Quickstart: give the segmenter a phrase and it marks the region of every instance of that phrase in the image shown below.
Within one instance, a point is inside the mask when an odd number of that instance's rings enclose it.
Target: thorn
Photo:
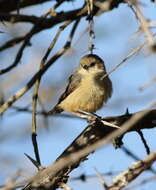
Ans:
[[[126,113],[124,114],[128,116],[129,114],[130,116],[129,110],[130,109],[126,108]]]
[[[119,137],[115,138],[117,139],[113,139],[112,143],[115,149],[122,148],[120,147],[124,144],[122,140],[123,136]]]
[[[45,168],[38,163],[38,162],[28,155],[29,154],[24,153],[24,154],[33,164],[39,171],[43,169]]]
[[[86,182],[86,175],[85,174],[81,174],[80,176],[80,180],[84,182]]]
[[[112,123],[108,122],[104,120],[101,120],[102,123],[107,126],[118,129],[120,129],[122,128]]]
[[[97,119],[105,125],[113,128],[120,129],[122,128],[112,123],[108,122],[104,120],[99,116],[97,114],[84,111],[80,110],[79,109],[79,113],[86,115],[90,117],[90,121],[89,119],[90,124],[94,124]]]
[[[150,152],[150,148],[147,143],[142,131],[140,130],[137,131],[141,139],[146,151],[147,155],[149,155],[151,151]]]
[[[156,43],[155,43],[151,45],[151,49],[154,54],[156,51]]]
[[[96,168],[95,169],[96,174],[99,179],[100,183],[103,185],[104,189],[107,189],[105,190],[109,189],[109,187],[105,181],[103,175],[102,177],[101,172],[100,174]]]

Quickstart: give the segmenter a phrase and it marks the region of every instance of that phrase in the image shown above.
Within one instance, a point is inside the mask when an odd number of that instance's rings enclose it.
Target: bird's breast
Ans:
[[[106,85],[105,87],[104,83],[102,86],[102,82],[97,77],[95,80],[95,76],[89,76],[84,78],[83,78],[78,88],[73,91],[66,99],[61,102],[60,106],[66,111],[71,112],[75,112],[79,110],[90,112],[94,112],[102,107],[104,101],[105,103],[108,98]]]

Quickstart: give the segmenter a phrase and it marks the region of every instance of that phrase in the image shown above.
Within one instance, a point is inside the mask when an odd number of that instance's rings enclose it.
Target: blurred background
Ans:
[[[139,91],[139,88],[156,76],[156,56],[150,52],[148,47],[145,46],[138,54],[132,57],[110,75],[113,85],[113,96],[102,109],[97,112],[98,115],[105,116],[113,116],[125,114],[127,107],[130,113],[136,112],[144,109],[156,100],[156,84],[154,83],[149,87]],[[3,184],[19,170],[22,177],[31,176],[36,170],[32,164],[26,157],[24,153],[34,157],[33,147],[31,140],[31,113],[17,111],[16,108],[27,108],[31,109],[33,88],[32,88],[9,109],[0,117],[0,184]],[[119,7],[94,18],[94,29],[96,37],[94,41],[95,47],[94,53],[101,57],[105,62],[107,71],[109,71],[128,55],[132,49],[138,47],[144,42],[145,38],[143,33],[137,32],[139,24],[132,10],[125,4],[120,4]],[[50,110],[56,103],[59,97],[64,90],[67,84],[68,78],[78,65],[81,57],[88,53],[88,42],[89,38],[88,29],[88,22],[84,17],[76,31],[71,49],[50,68],[42,78],[39,95],[42,103],[46,111]],[[87,125],[86,121],[82,119],[59,116],[45,117],[37,115],[37,136],[42,164],[46,166],[52,163],[64,150],[80,133]],[[115,175],[129,167],[135,161],[131,157],[126,155],[122,149],[115,149],[111,144],[90,155],[88,160],[70,174],[71,178],[68,184],[75,190],[79,190],[94,189],[99,190],[103,188],[97,178],[95,168],[102,174],[110,172]],[[1,98],[7,99],[27,83],[27,82],[39,68],[39,64],[56,32],[60,25],[40,33],[34,36],[31,41],[32,46],[26,48],[20,64],[10,72],[0,76],[0,92]],[[11,24],[6,22],[0,24],[0,30],[4,32],[0,34],[0,43],[1,45],[10,39],[22,35],[31,29],[31,24]],[[147,155],[143,144],[137,133],[129,133],[123,139],[125,147],[142,159]],[[51,1],[35,6],[19,10],[21,14],[37,15],[39,16],[45,13],[55,2]],[[0,52],[0,67],[4,68],[12,63],[20,45]],[[140,1],[143,3],[141,7],[146,18],[152,20],[156,20],[156,8],[154,3]],[[155,139],[156,133],[155,129],[143,131],[146,139],[151,151],[156,149],[156,144]],[[60,37],[58,42],[49,57],[55,54],[58,49],[61,48],[69,34],[71,26],[68,26]],[[81,7],[83,2],[77,1],[64,3],[57,11],[63,10],[66,11]],[[136,184],[153,174],[148,170],[145,174],[137,178],[131,185]],[[156,181],[151,181],[143,186],[143,190],[152,189],[156,186]],[[74,179],[82,175],[91,176],[84,182]],[[110,183],[113,176],[104,175],[106,182]],[[42,107],[38,104],[38,111]],[[142,189],[141,185],[135,189]],[[153,33],[156,28],[151,28]]]

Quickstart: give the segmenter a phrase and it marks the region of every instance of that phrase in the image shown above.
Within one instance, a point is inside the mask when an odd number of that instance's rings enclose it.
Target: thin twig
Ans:
[[[13,63],[7,67],[1,70],[0,71],[0,75],[4,74],[8,72],[18,65],[19,61],[20,61],[23,54],[23,52],[25,48],[29,43],[31,38],[36,30],[36,26],[37,28],[36,24],[30,31],[31,32],[28,32],[24,38],[24,42],[23,43],[18,51],[18,52]],[[22,39],[23,41],[23,38],[19,38],[16,42],[16,44],[20,42]]]
[[[150,153],[150,149],[147,143],[145,138],[144,137],[143,132],[140,130],[137,131],[143,143],[147,154],[149,155]]]
[[[27,23],[36,24],[40,19],[40,17],[32,15],[31,16],[29,15],[11,13],[0,12],[0,19],[11,23],[16,23],[23,22]],[[45,20],[46,22],[46,19]]]
[[[74,34],[74,29],[73,27],[73,31],[72,31],[63,48],[60,49],[53,57],[49,59],[45,65],[44,64],[43,68],[38,71],[29,81],[25,86],[18,91],[12,96],[9,98],[7,102],[3,104],[0,108],[0,115],[5,111],[16,101],[26,93],[34,84],[38,78],[39,77],[41,77],[54,62],[58,59],[70,48],[72,40],[72,38]],[[77,23],[79,20],[78,18],[78,20]]]
[[[141,27],[147,38],[148,43],[150,47],[154,46],[155,45],[155,41],[153,36],[150,30],[150,28],[147,20],[144,16],[139,6],[137,1],[135,0],[132,1],[126,0],[129,5],[135,14],[135,15],[138,19],[140,23]]]
[[[68,48],[69,50],[69,46],[65,46],[61,49],[50,59],[49,60],[45,66],[44,64],[44,67],[35,74],[24,87],[19,90],[12,96],[8,99],[8,101],[3,104],[0,108],[0,115],[4,112],[10,107],[11,107],[11,105],[25,94],[34,84],[38,78],[39,77],[43,75],[51,65],[63,55],[67,50]]]
[[[70,179],[70,181],[79,180],[83,182],[87,181],[87,179],[94,178],[98,177],[97,174],[86,175],[85,173],[82,174],[76,177],[70,177],[69,181]],[[110,176],[117,175],[115,174],[122,172],[120,171],[112,171],[108,172],[102,173],[101,172],[99,173],[103,176]]]
[[[155,127],[156,125],[156,120],[155,116],[156,114],[156,110],[154,109],[152,109],[147,116],[142,120],[135,126],[134,127],[132,131],[136,131],[140,129],[151,129]],[[131,118],[135,113],[127,115],[128,114],[126,114],[115,116],[106,117],[102,117],[102,120],[104,120],[115,125],[121,126],[121,124]],[[32,110],[27,107],[23,107],[23,108],[15,106],[12,106],[11,109],[15,110],[17,112],[24,112],[30,114],[32,113]],[[69,114],[65,113],[60,113],[62,114],[57,114],[54,116],[51,117],[59,117],[74,119],[82,119],[79,117],[77,117],[74,115]],[[48,112],[43,111],[39,111],[35,114],[40,115],[47,117],[50,117],[52,116],[48,114]],[[16,114],[14,111],[13,113],[9,113],[9,115]],[[101,122],[101,123],[105,124],[102,122]],[[138,113],[137,111],[136,113]]]
[[[66,1],[67,0],[60,0],[56,2],[53,7],[48,10],[45,14],[45,16],[51,15],[52,16],[56,16],[57,14],[55,11],[60,5]]]
[[[38,29],[39,24],[41,24],[43,22],[44,16],[41,16],[41,17],[35,24],[31,29],[24,37],[24,41],[20,48],[19,49],[15,59],[13,63],[9,66],[4,69],[0,70],[0,75],[4,74],[8,72],[13,69],[13,68],[17,66],[21,59],[23,54],[23,52],[26,46],[28,46],[30,42],[30,40],[34,34],[35,34]],[[18,41],[16,39],[16,44],[20,42],[22,38],[19,38]],[[8,45],[8,42],[7,43]]]
[[[2,51],[8,48],[10,48],[21,42],[25,39],[25,35],[23,36],[17,37],[8,41],[4,44],[1,46],[0,47],[0,51]],[[2,72],[1,70],[0,73]]]
[[[146,42],[144,42],[144,43],[139,46],[140,47],[134,48],[133,48],[131,52],[118,64],[112,68],[108,73],[107,71],[107,75],[106,73],[102,78],[104,78],[109,75],[117,69],[125,62],[134,55],[135,55],[145,46]]]
[[[121,147],[121,148],[124,152],[126,154],[132,158],[136,161],[141,160],[141,158],[140,158],[126,147],[124,146]],[[150,171],[154,174],[156,174],[156,172],[152,167],[148,169],[150,170],[148,171]]]
[[[146,179],[144,179],[140,182],[137,184],[131,185],[130,187],[123,189],[126,190],[130,190],[140,187],[142,185],[144,185],[152,181],[155,181],[156,180],[156,176],[152,176],[150,177],[146,177]]]
[[[18,91],[13,96],[9,98],[7,102],[0,107],[0,114],[1,114],[9,108],[12,104],[26,93],[33,85],[36,82],[37,78],[44,74],[44,73],[52,64],[54,62],[67,51],[66,48],[67,45],[68,49],[71,42],[70,41],[68,45],[68,40],[67,42],[63,48],[59,51],[48,61],[46,65],[44,65],[42,69],[38,71],[26,85]],[[126,57],[109,72],[105,75],[103,76],[105,77],[114,71],[121,65],[129,58],[136,54],[139,51],[144,47],[145,43],[145,41],[143,44],[136,48],[131,51]]]
[[[41,79],[41,76],[40,76],[35,83],[34,94],[33,92],[32,101],[32,141],[34,149],[36,160],[39,164],[41,164],[40,159],[38,147],[37,141],[36,137],[37,139],[36,127],[37,129],[36,122],[36,110],[38,97],[38,93]],[[57,32],[48,49],[46,53],[41,61],[39,70],[41,70],[45,64],[46,61],[57,40],[58,40],[58,38],[61,33],[71,22],[72,21],[68,21],[60,27],[59,28]]]
[[[80,163],[82,163],[91,152],[105,144],[105,145],[111,142],[113,138],[120,136],[122,131],[120,130],[116,130],[112,128],[104,127],[100,123],[96,123],[98,124],[94,126],[88,126],[71,144],[57,159],[55,163],[52,164],[46,168],[42,171],[39,171],[34,177],[30,178],[27,180],[29,184],[25,189],[32,189],[33,186],[37,187],[33,189],[36,189],[41,185],[43,188],[43,186],[48,188],[48,185],[50,185],[55,188],[58,184],[59,180],[67,179],[66,177],[73,169],[78,167]],[[112,117],[107,117],[108,121],[112,120],[113,124],[114,122],[117,124],[122,127],[121,128],[125,126],[125,123],[123,126],[122,124],[129,120],[130,121],[131,120],[136,123],[134,125],[130,130],[126,131],[126,133],[131,131],[138,130],[138,129],[143,127],[145,128],[150,126],[151,124],[151,128],[155,126],[152,121],[155,120],[155,114],[156,110],[149,110],[149,111],[148,115],[144,116],[139,122],[135,119],[142,116],[147,113],[141,111],[141,112],[134,114],[129,114],[128,118],[127,119],[127,115],[119,116],[111,118]],[[121,133],[115,133],[113,132],[114,130],[119,132]],[[128,123],[128,125],[133,124],[132,122]],[[97,144],[97,142],[101,142],[101,144]],[[111,135],[111,141],[110,138],[110,133]],[[90,152],[88,152],[89,150],[90,148]],[[131,116],[134,115],[134,117]],[[130,120],[128,119],[131,118]],[[134,119],[135,121],[132,120]],[[52,181],[50,180],[53,179]]]
[[[137,177],[150,167],[156,160],[156,151],[154,152],[153,152],[149,155],[143,160],[141,160],[132,164],[129,168],[118,175],[113,179],[113,184],[110,186],[109,186],[108,190],[120,190],[125,187]]]
[[[153,78],[142,86],[138,88],[140,91],[144,90],[144,89],[149,87],[156,82],[156,77],[153,77]]]
[[[45,17],[46,17],[46,14],[43,14],[38,21],[39,22],[36,22],[29,32],[25,35],[25,38],[23,43],[18,51],[18,52],[15,59],[13,63],[7,67],[1,70],[0,71],[0,75],[4,74],[8,72],[18,65],[19,61],[20,61],[23,54],[23,52],[26,46],[29,44],[30,40],[34,34],[38,32],[40,29],[40,25],[43,25]],[[79,10],[76,16],[77,16],[77,17],[76,21],[77,20],[81,18],[81,14],[82,14],[82,16],[85,11],[85,9],[83,8],[81,9],[77,9]],[[73,21],[73,20],[72,16],[71,19],[67,19],[67,23],[68,21],[69,20]],[[55,19],[55,22],[53,22],[53,26],[56,21]],[[53,18],[57,19],[55,17]],[[58,20],[60,21],[59,18]]]
[[[15,113],[10,113],[10,115],[16,114],[16,112],[23,112],[27,113],[32,114],[32,110],[27,107],[21,107],[13,106],[10,108],[16,111]],[[80,119],[80,118],[73,115],[65,114],[67,113],[63,113],[61,114],[57,114],[52,117],[60,117],[71,118],[74,119],[72,118]],[[50,113],[44,110],[40,111],[38,111],[37,110],[36,115],[40,115],[46,117],[51,117],[51,115],[49,114]]]
[[[6,0],[1,0],[0,3],[0,12],[7,12],[16,11],[17,9],[17,2],[19,1],[13,0],[14,1]],[[48,2],[50,0],[33,0],[29,1],[25,0],[21,0],[23,1],[20,1],[20,8],[22,8],[31,6],[35,5],[33,6],[37,5],[36,6],[39,4]]]
[[[136,114],[133,116],[126,122],[121,126],[121,129],[116,130],[112,133],[103,139],[100,140],[94,143],[89,145],[90,146],[85,147],[78,151],[67,155],[68,156],[63,155],[63,156],[57,159],[57,161],[44,170],[40,172],[33,177],[31,181],[31,184],[25,189],[31,189],[34,187],[39,187],[43,185],[43,183],[46,183],[46,187],[50,186],[55,183],[55,180],[51,182],[49,180],[47,185],[47,180],[52,179],[60,172],[68,166],[71,168],[72,168],[72,164],[74,164],[75,163],[77,167],[78,163],[76,162],[81,162],[88,154],[94,151],[98,148],[99,148],[103,145],[105,145],[111,142],[112,140],[113,139],[121,135],[131,128],[136,123],[142,118],[146,116],[150,111],[149,109],[148,109],[144,111]],[[150,107],[154,105],[156,104],[152,104]],[[67,171],[70,172],[71,170],[71,169]],[[48,175],[48,179],[46,178]],[[65,174],[68,175],[68,174],[69,173]]]
[[[104,179],[104,178],[100,172],[99,173],[97,169],[95,169],[97,176],[98,177],[100,182],[104,188],[105,189],[107,190],[108,186]]]
[[[89,30],[89,36],[88,49],[92,55],[94,48],[95,50],[95,45],[93,44],[93,40],[95,39],[94,24],[93,15],[94,17],[93,13],[93,9],[94,5],[93,4],[93,0],[86,0],[87,7],[88,13]]]
[[[53,16],[49,18],[44,18],[48,15],[44,14],[40,16],[42,17],[40,17],[36,20],[34,24],[34,28],[36,28],[33,32],[33,35],[38,33],[46,29],[52,28],[53,27],[60,23],[66,22],[66,21],[70,20],[74,21],[78,19],[87,15],[87,10],[83,5],[81,8],[65,12],[61,13],[63,12],[58,13],[56,16]],[[1,51],[2,50],[7,48],[7,45],[8,44],[11,46],[8,46],[9,48],[10,47],[19,43],[25,39],[27,35],[32,31],[30,31],[25,35],[23,40],[16,41],[16,40],[17,39],[13,39],[0,46]],[[11,43],[11,41],[15,41],[17,42],[16,43],[11,45]],[[16,15],[20,18],[21,15]],[[33,29],[33,26],[32,28],[31,30]],[[11,18],[11,13],[10,16]],[[35,26],[38,25],[37,27]],[[14,14],[13,16],[15,16]],[[0,73],[1,75],[1,71]],[[37,24],[38,23],[40,24]]]

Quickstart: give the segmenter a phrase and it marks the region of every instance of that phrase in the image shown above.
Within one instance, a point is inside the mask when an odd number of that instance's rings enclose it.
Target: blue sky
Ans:
[[[155,91],[156,84],[142,91],[137,89],[156,75],[155,55],[151,54],[146,46],[138,55],[131,58],[118,69],[110,75],[113,85],[113,96],[103,108],[97,112],[99,115],[108,116],[124,114],[127,107],[131,113],[144,109],[155,100],[156,90]],[[95,53],[105,60],[107,71],[109,71],[125,57],[134,48],[139,46],[144,38],[143,34],[134,39],[134,34],[138,29],[138,23],[133,13],[125,4],[121,4],[118,8],[95,18],[94,23],[94,28],[96,37],[94,42],[96,48]],[[8,110],[1,123],[1,132],[9,137],[2,141],[1,146],[2,158],[12,157],[14,157],[15,163],[7,168],[1,178],[3,183],[6,176],[12,174],[19,168],[30,170],[29,174],[35,170],[30,162],[25,158],[24,153],[33,156],[33,150],[31,142],[31,114],[14,114],[12,110]],[[88,33],[85,32],[88,22],[83,18],[74,39],[72,50],[54,64],[44,76],[42,80],[40,96],[45,97],[44,104],[48,111],[56,102],[59,96],[66,86],[68,77],[78,65],[80,58],[87,53],[88,39]],[[40,149],[41,159],[44,165],[50,165],[57,157],[86,126],[87,122],[79,119],[70,119],[58,117],[49,118],[49,128],[45,130],[42,116],[38,118],[38,140]],[[7,79],[8,75],[2,77],[2,81],[5,88],[6,97],[8,97],[22,87],[37,69],[39,65],[40,61],[56,31],[59,26],[55,27],[57,28],[42,32],[32,39],[33,46],[26,49],[21,63],[17,69],[18,72],[12,71],[12,75],[17,77],[15,84]],[[112,145],[108,145],[89,156],[89,160],[85,162],[77,169],[72,172],[71,176],[77,176],[83,173],[88,174],[95,174],[94,168],[97,168],[99,172],[118,171],[125,170],[128,166],[132,164],[133,160],[125,155],[120,149],[115,150]],[[146,156],[145,150],[139,136],[135,133],[130,133],[125,136],[124,140],[125,146],[141,158]],[[102,188],[97,178],[93,178],[85,183],[79,181],[69,182],[70,186],[75,190],[81,189],[82,190],[88,189],[92,190],[96,188],[97,190]],[[155,137],[156,129],[145,130],[145,136],[152,151],[156,149]],[[147,18],[155,20],[156,16],[155,6],[147,2],[143,7],[144,14]],[[52,4],[48,3],[45,5],[41,5],[36,9],[33,8],[24,10],[30,14],[36,13],[38,15],[47,10]],[[10,63],[15,51],[9,50],[1,54],[2,65]],[[16,29],[27,30],[20,25],[15,26],[9,25],[7,27],[2,26],[10,35],[15,35],[21,31]],[[23,97],[15,104],[22,107],[31,103],[31,96],[32,90]],[[61,47],[69,33],[70,27],[65,30],[60,38],[58,43],[51,54],[52,55]],[[66,4],[66,9],[71,9],[78,6],[78,3]],[[154,182],[144,186],[144,190],[156,187]],[[136,180],[140,180],[152,174],[148,172]],[[9,57],[4,54],[10,52]],[[5,87],[8,83],[10,88]],[[0,40],[4,40],[4,35]],[[110,178],[106,178],[110,183]],[[26,68],[23,72],[22,67]]]

